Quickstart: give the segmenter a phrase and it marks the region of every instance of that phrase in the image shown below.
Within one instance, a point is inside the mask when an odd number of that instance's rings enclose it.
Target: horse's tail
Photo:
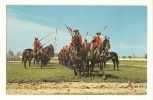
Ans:
[[[22,57],[22,63],[23,63],[25,56],[25,55],[27,51],[27,50],[26,48],[23,52]]]
[[[24,60],[24,53],[23,51],[22,58],[22,64]]]

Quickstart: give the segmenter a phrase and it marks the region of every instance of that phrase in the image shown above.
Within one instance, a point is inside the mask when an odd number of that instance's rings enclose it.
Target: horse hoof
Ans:
[[[104,76],[103,75],[103,79],[106,80],[106,77]]]

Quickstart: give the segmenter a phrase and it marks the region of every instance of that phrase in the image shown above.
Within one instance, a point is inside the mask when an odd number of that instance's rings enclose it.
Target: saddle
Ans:
[[[41,51],[37,49],[33,49],[33,54],[35,55],[40,53]]]
[[[105,52],[106,57],[111,57],[111,56],[110,52]]]
[[[100,57],[102,55],[100,54],[104,51],[101,52],[99,48],[97,47],[98,48],[94,48],[89,51],[87,55],[88,60],[89,59],[92,59],[94,53],[95,55],[97,52]]]

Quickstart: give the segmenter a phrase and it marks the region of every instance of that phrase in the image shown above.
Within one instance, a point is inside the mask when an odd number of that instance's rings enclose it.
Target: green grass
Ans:
[[[33,66],[31,67],[27,66],[27,70],[26,68],[25,70],[22,64],[18,64],[8,63],[6,65],[6,78],[7,82],[81,82],[107,82],[122,83],[127,82],[129,78],[133,83],[137,83],[141,82],[146,83],[147,81],[147,68],[145,67],[135,67],[130,64],[134,62],[126,63],[128,62],[120,62],[121,65],[119,67],[120,71],[113,70],[113,65],[107,65],[105,69],[105,74],[107,78],[106,80],[103,80],[102,76],[102,72],[100,71],[98,67],[94,68],[94,72],[93,72],[91,77],[79,77],[74,75],[73,70],[70,69],[61,65],[59,65],[58,66],[57,61],[51,61],[51,65],[47,65],[47,66],[40,69],[40,67]],[[132,64],[135,65],[145,65],[145,63],[139,62],[135,62],[138,64]]]

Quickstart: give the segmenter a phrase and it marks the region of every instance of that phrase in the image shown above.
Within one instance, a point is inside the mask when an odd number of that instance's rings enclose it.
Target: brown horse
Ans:
[[[36,60],[39,64],[39,61],[41,61],[41,69],[42,67],[42,63],[45,67],[46,63],[46,61],[50,59],[45,58],[47,57],[51,58],[53,56],[54,50],[53,46],[51,45],[48,46],[43,49],[40,49],[40,52],[36,54],[37,53],[32,52],[35,50],[31,49],[26,49],[23,51],[22,58],[22,63],[24,63],[24,67],[26,70],[26,62],[29,61],[29,65],[31,68],[31,61],[34,57],[34,64],[35,66],[35,62]]]
[[[54,55],[54,49],[51,43],[50,45],[45,47],[43,50],[43,51],[40,56],[39,58],[41,62],[41,69],[42,67],[42,66],[46,66],[48,62],[49,62],[52,57],[54,57],[53,53]]]
[[[64,55],[65,54],[59,54],[58,56],[59,64],[63,65],[64,63],[64,58],[65,60]]]
[[[31,66],[31,61],[33,57],[33,49],[26,49],[23,51],[22,58],[22,63],[24,63],[24,67],[26,70],[26,63],[28,60],[30,68]]]
[[[106,59],[106,57],[103,53],[104,49],[105,49],[106,45],[109,46],[110,46],[109,41],[106,37],[102,44],[100,48],[96,48],[94,51],[89,51],[89,54],[92,53],[92,58],[88,57],[89,55],[87,57],[87,71],[89,76],[91,76],[91,74],[96,63],[100,63],[100,70],[102,70],[103,74],[103,78],[106,79],[104,72],[105,63]],[[89,61],[91,63],[89,66]]]
[[[83,67],[84,67],[83,62],[84,59],[83,58],[84,58],[84,53],[83,53],[83,49],[82,49],[83,47],[81,45],[76,45],[77,47],[76,48],[77,48],[77,53],[75,53],[74,49],[73,49],[70,51],[70,57],[73,62],[73,64],[76,64],[76,66],[74,66],[74,74],[77,75],[77,71],[79,71],[79,76],[81,76],[81,71],[83,71],[84,74],[84,68]],[[78,49],[78,48],[80,48]],[[79,49],[81,49],[79,50]]]

